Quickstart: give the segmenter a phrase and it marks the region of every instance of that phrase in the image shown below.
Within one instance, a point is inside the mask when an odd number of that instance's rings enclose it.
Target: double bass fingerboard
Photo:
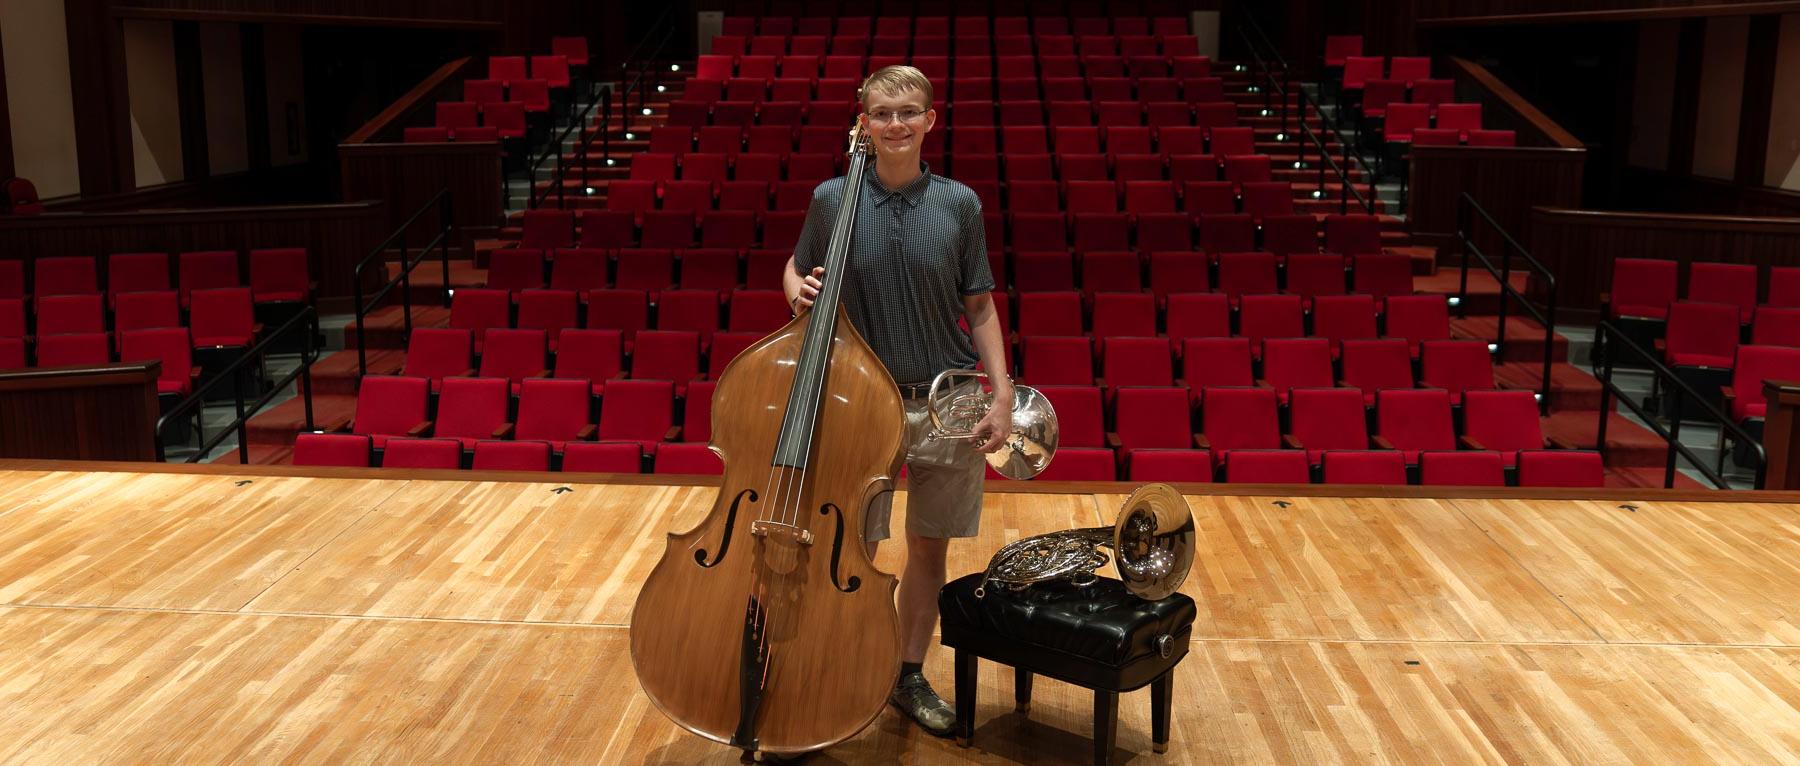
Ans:
[[[805,334],[786,411],[774,454],[773,465],[805,471],[821,406],[824,379],[827,370],[852,236],[861,197],[868,156],[866,143],[859,138],[853,145],[843,188],[842,202],[836,215],[825,261],[826,272],[822,288],[811,310],[812,319]]]

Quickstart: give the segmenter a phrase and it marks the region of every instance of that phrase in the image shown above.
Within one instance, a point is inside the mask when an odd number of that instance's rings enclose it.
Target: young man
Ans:
[[[787,296],[798,312],[811,306],[820,289],[825,256],[834,220],[845,193],[861,194],[842,301],[850,319],[898,383],[905,407],[909,498],[906,529],[907,553],[897,592],[903,658],[902,673],[889,701],[934,735],[947,737],[955,728],[954,710],[931,687],[920,670],[938,618],[937,595],[946,580],[946,551],[950,539],[977,535],[986,462],[980,453],[997,451],[1010,431],[1014,387],[1008,375],[1002,329],[989,292],[995,287],[989,267],[979,200],[970,188],[932,173],[920,160],[923,139],[935,126],[931,84],[917,68],[892,65],[872,73],[862,86],[862,124],[872,141],[874,161],[860,189],[845,189],[845,177],[826,181],[816,189],[799,242],[783,279]],[[924,401],[931,379],[946,369],[973,369],[978,362],[990,374],[993,408],[974,430],[981,437],[974,441],[928,440],[930,424]],[[888,537],[892,492],[871,503],[864,533],[872,559],[879,541]],[[966,316],[971,331],[965,335],[957,321]]]

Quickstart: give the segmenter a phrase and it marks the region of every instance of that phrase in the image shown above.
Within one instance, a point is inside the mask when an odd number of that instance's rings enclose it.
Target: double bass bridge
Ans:
[[[813,543],[814,537],[811,531],[794,525],[781,522],[767,520],[758,520],[751,523],[751,534],[761,537],[779,539],[795,545],[805,545],[809,546]]]

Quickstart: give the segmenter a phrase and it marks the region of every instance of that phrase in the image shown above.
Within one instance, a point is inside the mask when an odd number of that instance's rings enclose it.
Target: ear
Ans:
[[[925,116],[925,122],[922,132],[928,133],[933,130],[938,116],[934,107],[926,111]]]

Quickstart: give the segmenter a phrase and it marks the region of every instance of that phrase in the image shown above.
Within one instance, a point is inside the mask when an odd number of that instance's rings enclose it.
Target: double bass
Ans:
[[[863,542],[864,511],[877,494],[890,489],[903,459],[904,416],[896,382],[849,320],[841,302],[848,252],[870,149],[860,128],[852,130],[844,192],[826,254],[824,282],[812,308],[738,355],[721,374],[713,395],[713,448],[725,464],[719,495],[704,521],[689,531],[670,534],[665,550],[637,597],[630,624],[633,665],[646,696],[678,725],[707,738],[750,752],[797,753],[823,748],[852,737],[879,715],[898,676],[901,659],[894,576],[875,569]]]

